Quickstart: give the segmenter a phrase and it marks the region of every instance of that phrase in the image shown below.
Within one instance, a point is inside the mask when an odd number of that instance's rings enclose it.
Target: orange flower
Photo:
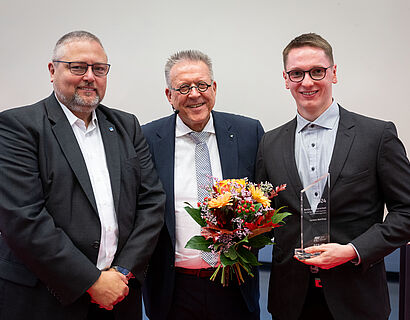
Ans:
[[[250,188],[251,194],[253,199],[258,202],[260,203],[265,207],[269,206],[271,201],[265,196],[264,195],[261,189],[256,187],[253,185],[251,185]]]
[[[225,192],[225,193],[220,195],[216,198],[211,199],[208,203],[208,207],[211,208],[219,208],[223,207],[227,205],[231,205],[232,203],[230,202],[231,198],[231,193],[229,192]]]

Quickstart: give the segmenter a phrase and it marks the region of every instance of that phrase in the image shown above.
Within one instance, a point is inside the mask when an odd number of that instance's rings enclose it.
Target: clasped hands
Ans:
[[[129,292],[128,281],[125,275],[122,274],[113,269],[108,269],[110,270],[102,271],[100,276],[97,280],[87,291],[91,298],[91,302],[98,304],[102,308],[108,310],[112,310],[115,305],[123,300],[127,296]]]
[[[309,259],[303,260],[299,260],[295,255],[294,257],[299,261],[308,265],[316,266],[322,269],[330,269],[337,266],[357,258],[357,254],[354,248],[350,244],[344,245],[333,243],[326,244],[321,244],[323,245],[309,247],[304,250],[308,253],[313,253],[318,252],[321,254]]]

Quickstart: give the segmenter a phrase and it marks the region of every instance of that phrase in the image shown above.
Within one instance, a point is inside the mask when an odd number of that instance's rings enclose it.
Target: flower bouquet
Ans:
[[[273,244],[270,238],[264,234],[279,226],[280,226],[286,216],[291,214],[287,212],[280,212],[281,208],[277,210],[270,207],[271,199],[278,195],[279,191],[285,190],[286,184],[274,188],[270,183],[262,183],[258,185],[249,182],[245,179],[229,179],[215,182],[210,191],[210,195],[204,199],[203,203],[198,203],[198,208],[195,208],[188,203],[185,209],[202,228],[201,235],[192,237],[187,243],[185,247],[219,254],[219,263],[210,280],[214,280],[222,268],[221,282],[225,287],[234,276],[241,285],[244,281],[241,269],[243,269],[253,278],[252,267],[260,265],[252,249],[259,249],[267,245]]]

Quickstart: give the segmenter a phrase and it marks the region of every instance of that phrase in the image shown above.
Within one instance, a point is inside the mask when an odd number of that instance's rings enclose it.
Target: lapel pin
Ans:
[[[112,127],[110,127],[108,128],[110,132],[113,132],[114,130],[114,128]]]
[[[230,135],[231,140],[234,136],[234,134],[230,134]]]

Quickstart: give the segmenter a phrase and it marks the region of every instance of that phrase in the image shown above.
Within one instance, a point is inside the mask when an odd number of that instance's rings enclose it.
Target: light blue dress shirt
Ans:
[[[295,135],[295,159],[299,175],[304,188],[310,185],[324,175],[328,173],[336,137],[340,117],[339,112],[339,107],[334,100],[331,105],[322,115],[312,122],[308,121],[297,113],[297,125]],[[306,195],[309,201],[310,207],[314,213],[320,200],[326,183],[326,179],[324,179],[306,191]]]

